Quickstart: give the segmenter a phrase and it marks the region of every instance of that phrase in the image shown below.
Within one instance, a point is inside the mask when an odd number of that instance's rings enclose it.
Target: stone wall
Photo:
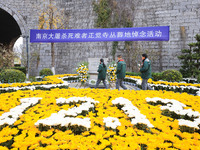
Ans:
[[[194,41],[194,37],[200,30],[200,4],[199,0],[134,0],[134,13],[133,21],[134,27],[157,26],[170,26],[170,41],[156,42],[141,41],[136,43],[142,47],[142,49],[151,51],[154,50],[160,52],[160,55],[153,62],[153,71],[160,71],[168,69],[177,69],[180,67],[180,63],[177,57],[180,53],[180,49],[187,48],[187,44]],[[79,62],[88,60],[86,59],[94,57],[97,58],[106,57],[113,58],[110,54],[112,47],[112,42],[97,42],[91,43],[56,43],[56,74],[71,73],[75,73],[75,69]],[[12,15],[19,25],[22,32],[22,34],[29,34],[29,29],[37,29],[38,23],[38,7],[42,7],[43,0],[0,0],[0,7]],[[69,17],[68,29],[84,29],[95,28],[95,23],[96,15],[93,9],[92,0],[56,0],[58,8],[65,10],[66,17]],[[50,44],[30,44],[30,48],[32,57],[31,62],[31,75],[37,75],[40,70],[44,68],[50,68],[51,66]],[[37,65],[36,57],[38,49],[40,49],[40,62],[38,66]],[[122,52],[118,51],[117,53],[120,53],[125,56],[127,55]],[[120,46],[125,43],[120,42]],[[124,0],[128,2],[129,0]]]
[[[111,42],[105,42],[107,43],[102,42],[97,42],[81,43],[77,42],[79,43],[69,43],[57,44],[58,49],[57,50],[57,59],[56,63],[57,69],[57,73],[63,73],[63,71],[67,73],[74,72],[75,72],[75,69],[79,63],[84,61],[88,61],[88,58],[96,58],[107,57],[106,51],[105,49],[105,45],[108,44],[109,50],[111,47]],[[93,0],[85,0],[79,1],[81,0],[77,0],[69,1],[71,0],[67,0],[63,2],[65,2],[65,6],[66,10],[70,16],[69,24],[68,28],[71,29],[87,29],[94,28],[95,24],[95,20],[96,16],[93,10],[93,6],[92,4]],[[64,4],[61,5],[64,6]]]
[[[136,13],[134,22],[134,26],[138,27],[141,26],[170,26],[170,42],[150,42],[150,47],[144,47],[148,49],[154,49],[156,48],[162,52],[160,59],[154,65],[156,70],[164,70],[172,68],[179,69],[180,63],[177,57],[180,53],[180,49],[188,48],[187,44],[194,41],[194,35],[199,34],[200,28],[200,1],[198,0],[170,0],[143,0],[140,4],[136,9]],[[148,45],[149,42],[141,42],[145,45]]]

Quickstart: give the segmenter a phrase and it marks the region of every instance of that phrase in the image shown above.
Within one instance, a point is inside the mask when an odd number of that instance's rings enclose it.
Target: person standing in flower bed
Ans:
[[[122,58],[122,56],[120,55],[117,56],[118,60],[117,65],[116,76],[117,74],[116,89],[120,90],[119,89],[119,85],[120,86],[124,89],[126,90],[127,88],[123,83],[124,77],[125,79],[126,69],[126,64]]]
[[[142,85],[140,86],[142,86],[142,90],[148,90],[146,89],[152,90],[152,89],[148,84],[148,79],[151,78],[151,62],[148,58],[147,54],[142,54],[142,64],[140,69],[142,81]]]
[[[100,62],[99,67],[97,71],[98,73],[99,71],[98,76],[98,77],[95,87],[96,89],[102,80],[103,82],[103,83],[106,89],[108,88],[105,81],[106,77],[107,68],[105,64],[104,65],[104,60],[102,59],[100,59]]]

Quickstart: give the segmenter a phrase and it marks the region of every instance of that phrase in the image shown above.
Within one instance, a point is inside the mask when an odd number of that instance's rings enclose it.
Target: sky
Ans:
[[[14,46],[14,51],[20,52],[21,53],[20,45],[24,44],[23,43],[23,38],[21,37],[19,38],[18,39],[15,43]]]
[[[21,37],[19,37],[15,44],[17,46],[23,44],[23,38]]]

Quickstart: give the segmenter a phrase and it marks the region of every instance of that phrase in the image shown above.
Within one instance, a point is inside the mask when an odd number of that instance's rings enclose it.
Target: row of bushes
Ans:
[[[23,67],[15,67],[12,69],[6,69],[1,71],[0,74],[0,81],[4,83],[24,82],[26,78],[25,73],[26,73],[26,69]],[[155,81],[163,80],[164,81],[179,82],[183,80],[182,74],[179,71],[175,70],[167,70],[160,73],[152,73],[152,79]],[[41,70],[39,74],[41,76],[46,76],[53,75],[52,70],[48,68],[45,68]],[[135,76],[141,76],[141,73],[130,72],[126,72],[126,75]],[[200,74],[197,80],[199,83],[200,79]]]
[[[14,67],[10,69],[5,69],[0,72],[0,82],[5,83],[11,83],[20,82],[24,82],[26,78],[25,73],[26,75],[26,69],[23,67]],[[40,76],[46,76],[53,75],[52,71],[50,69],[46,68],[42,69],[40,72]]]
[[[179,71],[175,70],[167,70],[165,71],[164,71],[160,73],[152,73],[152,78],[154,81],[158,81],[160,80],[174,82],[178,82],[182,81],[183,78],[181,73]],[[141,76],[141,73],[129,72],[127,72],[126,75],[137,76]]]

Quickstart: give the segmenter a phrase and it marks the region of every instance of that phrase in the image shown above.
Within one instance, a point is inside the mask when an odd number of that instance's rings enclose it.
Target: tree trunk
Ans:
[[[55,54],[54,47],[54,43],[51,43],[51,59],[52,57],[51,63],[52,71],[55,76]]]
[[[105,57],[108,58],[109,54],[108,46],[108,42],[104,42],[104,43],[106,50]]]
[[[36,68],[38,69],[40,62],[40,54],[41,44],[39,44],[39,46],[37,58],[37,63]]]

